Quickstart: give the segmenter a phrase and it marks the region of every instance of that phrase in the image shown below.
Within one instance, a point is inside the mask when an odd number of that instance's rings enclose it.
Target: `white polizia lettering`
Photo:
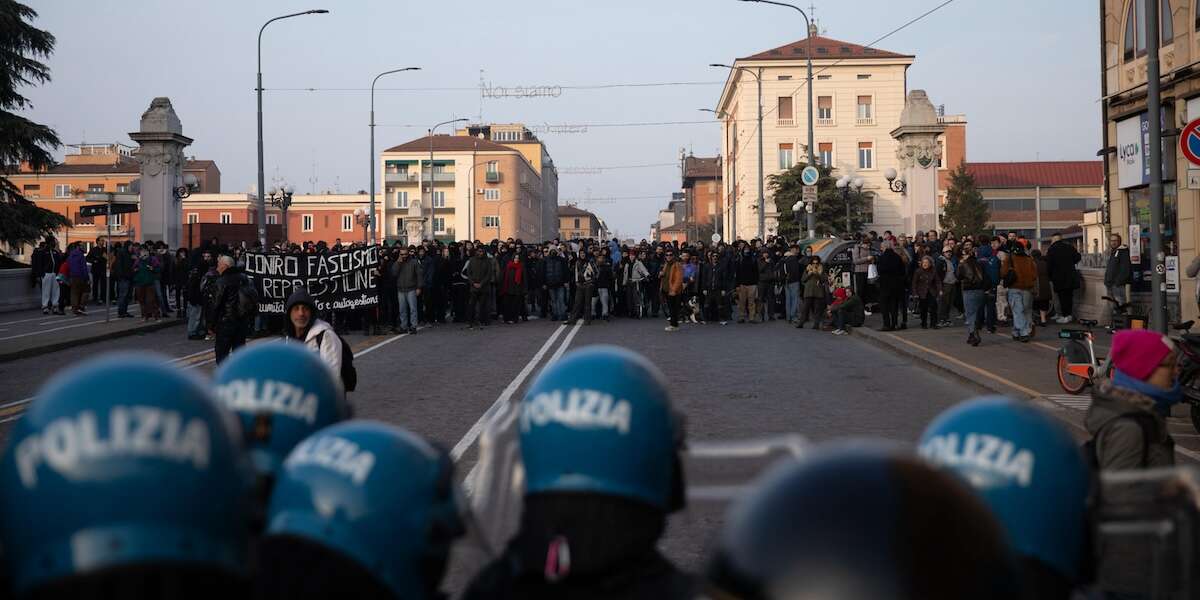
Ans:
[[[298,386],[283,381],[267,380],[239,379],[224,383],[217,387],[217,396],[229,409],[241,413],[254,413],[267,412],[287,416],[313,424],[316,419],[318,407],[318,399],[315,393],[307,392]]]
[[[1021,487],[1027,487],[1031,484],[1035,463],[1035,455],[1031,450],[1019,448],[1009,440],[983,433],[968,433],[961,436],[956,432],[928,439],[920,448],[920,454],[935,463],[953,467],[961,471],[975,487],[987,488],[1009,485],[1014,481]]]
[[[565,393],[561,390],[539,393],[527,402],[523,403],[521,415],[521,426],[523,431],[527,431],[533,426],[543,426],[550,422],[554,422],[576,429],[591,429],[602,428],[615,429],[622,435],[629,433],[631,417],[631,404],[626,400],[617,400],[611,394],[589,389],[571,389]]]
[[[360,485],[368,478],[375,462],[373,453],[361,449],[355,443],[336,436],[325,436],[304,441],[292,451],[285,463],[289,467],[314,465],[329,469],[350,478],[355,485]]]
[[[22,484],[27,488],[36,487],[38,467],[44,465],[57,472],[70,474],[86,463],[116,456],[148,457],[189,464],[200,471],[208,468],[210,453],[210,429],[201,418],[185,419],[181,413],[150,406],[117,406],[111,407],[107,415],[107,437],[100,431],[100,419],[95,411],[82,411],[76,415],[54,419],[39,433],[32,434],[19,442],[15,450],[16,463]]]

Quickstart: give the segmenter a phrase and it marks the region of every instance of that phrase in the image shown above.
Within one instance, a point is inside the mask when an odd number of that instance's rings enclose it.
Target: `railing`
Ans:
[[[1096,253],[1087,253],[1081,255],[1081,261],[1078,266],[1085,268],[1105,269],[1109,255],[1106,253],[1094,254]]]
[[[778,118],[778,126],[783,127],[791,127],[795,126],[795,121],[791,118]]]
[[[455,182],[455,173],[451,172],[447,173],[443,172],[444,173],[432,173],[432,180],[435,182]]]
[[[418,174],[410,172],[397,172],[393,173],[385,173],[385,182],[390,183],[406,183],[418,181]]]
[[[870,126],[875,125],[875,119],[872,117],[857,117],[856,120],[856,125],[863,126]]]
[[[834,126],[836,121],[832,118],[816,118],[816,126]]]

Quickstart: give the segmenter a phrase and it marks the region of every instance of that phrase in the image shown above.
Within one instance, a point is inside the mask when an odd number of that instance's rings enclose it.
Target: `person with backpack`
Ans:
[[[242,297],[250,282],[240,268],[236,267],[234,259],[228,255],[223,255],[218,258],[216,268],[218,277],[214,283],[211,304],[211,320],[209,324],[215,334],[215,363],[220,364],[234,350],[246,344],[249,322],[254,315],[248,313]]]
[[[1091,437],[1084,445],[1084,456],[1097,471],[1145,470],[1175,465],[1175,443],[1168,429],[1166,419],[1172,406],[1183,399],[1178,377],[1178,351],[1170,338],[1156,332],[1144,330],[1120,330],[1113,338],[1110,356],[1113,367],[1112,379],[1096,385],[1083,423]],[[1147,583],[1153,577],[1151,561],[1146,559],[1152,550],[1145,539],[1109,538],[1098,545],[1096,570],[1101,588],[1113,598],[1144,598]],[[1101,500],[1107,504],[1121,505],[1126,498],[1110,492]]]
[[[316,303],[305,287],[299,287],[289,297],[285,306],[286,318],[285,329],[285,341],[301,341],[309,348],[318,353],[322,360],[341,381],[346,392],[352,391],[356,388],[357,374],[353,366],[353,352],[349,345],[335,332],[329,323],[319,318]]]
[[[986,293],[988,279],[983,267],[977,259],[970,243],[966,243],[962,246],[960,258],[956,272],[956,276],[962,295],[964,310],[964,318],[968,333],[967,343],[972,346],[977,346],[982,342],[978,331],[981,327],[977,316],[985,310],[983,305],[987,302]]]

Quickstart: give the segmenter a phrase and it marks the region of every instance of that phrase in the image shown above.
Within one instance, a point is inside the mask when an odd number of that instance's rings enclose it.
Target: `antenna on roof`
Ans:
[[[317,169],[317,163],[315,159],[315,148],[313,151],[314,155],[314,159],[312,163],[312,174],[308,180],[310,184],[311,188],[311,193],[315,195],[317,187],[318,180]]]

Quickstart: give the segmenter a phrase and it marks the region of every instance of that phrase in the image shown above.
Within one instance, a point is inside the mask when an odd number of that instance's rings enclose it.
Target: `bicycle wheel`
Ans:
[[[1066,353],[1060,353],[1057,359],[1057,375],[1059,383],[1063,390],[1073,395],[1081,393],[1087,386],[1091,382],[1088,378],[1080,376],[1069,371],[1071,363]]]

